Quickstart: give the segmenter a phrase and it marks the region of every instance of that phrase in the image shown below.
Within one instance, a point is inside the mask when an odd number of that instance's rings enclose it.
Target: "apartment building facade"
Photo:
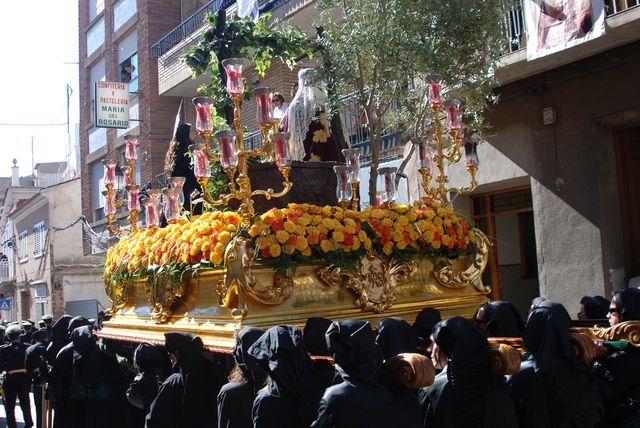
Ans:
[[[106,223],[103,211],[104,204],[103,189],[103,160],[114,159],[124,164],[124,135],[138,135],[140,156],[136,173],[137,182],[155,185],[154,177],[162,171],[165,153],[172,136],[175,117],[180,100],[174,97],[159,97],[157,63],[150,55],[150,47],[179,22],[181,18],[179,0],[79,0],[80,89],[80,123],[79,127],[82,194],[82,212],[97,232],[104,231]],[[94,117],[95,85],[97,81],[125,82],[129,84],[130,97],[129,102],[130,120],[128,129],[97,128]],[[104,246],[91,245],[90,240],[85,240],[84,253],[104,252]],[[126,218],[126,213],[119,212],[118,219]]]
[[[494,241],[493,256],[485,274],[485,281],[494,286],[494,297],[516,301],[522,310],[527,310],[531,297],[541,295],[563,302],[573,315],[578,312],[580,298],[585,295],[602,295],[610,298],[613,292],[626,286],[630,278],[640,275],[639,195],[640,147],[640,87],[636,78],[640,69],[640,1],[611,1],[607,10],[604,35],[576,46],[533,60],[527,60],[524,28],[511,33],[513,51],[501,59],[500,67],[496,70],[498,103],[488,111],[488,120],[492,127],[486,142],[478,147],[480,166],[478,174],[479,187],[470,197],[458,198],[456,208],[467,212]],[[462,164],[450,169],[455,187],[465,185],[469,178]]]
[[[3,294],[3,298],[10,300],[10,308],[4,309],[3,318],[16,320],[27,319],[37,319],[48,313],[57,317],[65,313],[65,305],[62,280],[56,275],[56,264],[64,264],[82,254],[82,224],[79,220],[80,216],[80,178],[41,188],[31,188],[30,197],[23,197],[13,204],[7,217],[3,233],[4,249],[0,271],[0,290]],[[12,193],[22,190],[24,196],[24,188],[11,187]]]

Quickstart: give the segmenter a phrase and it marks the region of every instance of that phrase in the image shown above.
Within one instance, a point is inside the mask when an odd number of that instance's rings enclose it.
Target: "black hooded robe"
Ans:
[[[307,428],[316,416],[321,393],[310,358],[302,344],[302,332],[298,327],[287,325],[281,325],[269,328],[249,349],[249,354],[254,357],[263,369],[268,373],[269,377],[267,388],[259,393],[254,400],[252,412],[254,428]]]
[[[258,338],[264,334],[264,330],[253,327],[247,327],[239,332],[236,339],[236,345],[233,356],[237,365],[242,372],[246,382],[229,382],[222,387],[217,397],[218,413],[218,428],[253,428],[253,423],[251,411],[257,392],[262,386],[266,379],[266,373],[257,363],[253,357],[248,354],[248,350]]]
[[[202,339],[190,333],[170,332],[165,334],[167,351],[173,353],[179,350],[179,357],[178,361],[179,373],[175,373],[168,377],[159,389],[158,395],[152,404],[146,419],[146,428],[206,428],[217,427],[217,412],[216,399],[220,386],[214,374],[213,364],[205,358]]]
[[[591,370],[583,363],[576,359],[568,337],[571,318],[563,306],[550,300],[546,300],[539,303],[530,313],[523,336],[525,346],[532,354],[532,360],[510,379],[510,391],[514,401],[521,427],[540,427],[544,426],[557,427],[593,427],[599,422],[603,414],[603,405],[599,386]]]
[[[504,428],[518,427],[517,418],[513,404],[509,397],[503,378],[495,375],[491,367],[488,344],[482,332],[465,319],[460,317],[454,317],[437,324],[433,333],[436,343],[448,357],[447,368],[437,376],[433,384],[421,390],[419,395],[424,407],[424,426],[431,428],[464,428],[471,427]]]
[[[405,396],[397,395],[384,384],[382,377],[382,355],[375,342],[375,335],[367,321],[351,320],[332,324],[326,334],[328,347],[336,362],[336,369],[344,381],[327,389],[321,400],[317,418],[311,426],[315,428],[327,428],[332,427],[341,428],[414,427],[421,427],[420,407],[414,399],[413,403]]]
[[[640,425],[640,349],[630,345],[624,349],[614,352],[606,358],[596,370],[604,385],[605,395],[604,393],[605,416],[601,425],[604,428],[607,423],[623,427]],[[640,320],[640,289],[628,289],[616,293],[614,299],[622,321]]]
[[[492,301],[482,305],[486,316],[487,334],[490,337],[521,337],[524,330],[524,323],[520,314],[516,308],[512,303],[505,301]]]
[[[305,347],[311,356],[330,356],[326,343],[325,334],[332,323],[329,319],[321,317],[310,317],[306,323],[303,332],[303,342]],[[327,359],[315,359],[313,364],[320,386],[323,390],[334,384],[341,381],[332,364]]]

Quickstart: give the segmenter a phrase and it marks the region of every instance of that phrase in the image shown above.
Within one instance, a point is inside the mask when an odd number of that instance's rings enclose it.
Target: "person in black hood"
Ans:
[[[640,376],[638,376],[638,367],[640,367],[640,349],[631,345],[625,341],[604,343],[606,357],[593,365],[604,386],[605,417],[600,425],[604,428],[609,426],[630,427],[640,426]],[[611,301],[608,316],[610,322],[613,326],[626,321],[640,321],[640,289],[628,289],[617,293]]]
[[[518,311],[512,303],[505,301],[492,301],[483,303],[476,312],[474,316],[474,324],[489,337],[521,337],[524,330],[524,323]]]
[[[267,373],[258,364],[254,357],[248,354],[248,350],[264,333],[263,329],[252,327],[246,327],[237,334],[236,344],[233,354],[236,365],[229,376],[229,382],[222,387],[217,397],[218,413],[218,428],[253,428],[253,423],[251,413],[253,402],[259,390],[265,384]]]
[[[321,393],[310,358],[302,343],[302,332],[297,326],[283,325],[270,327],[250,348],[248,352],[269,375],[267,388],[259,393],[254,400],[252,411],[254,428],[297,428],[308,427],[316,415]]]
[[[431,333],[434,326],[441,321],[441,316],[439,310],[432,308],[423,308],[418,314],[412,326],[418,337],[418,348],[421,353],[426,354],[431,344]]]
[[[72,318],[71,316],[65,314],[58,319],[53,325],[51,329],[52,332],[49,338],[49,344],[47,348],[47,362],[52,366],[58,353],[63,347],[69,343],[69,336],[67,331],[69,326],[69,323]]]
[[[330,357],[325,337],[326,332],[332,323],[329,319],[321,317],[310,317],[306,323],[303,332],[303,340],[304,346],[311,356],[320,357]],[[318,380],[321,388],[325,389],[333,384],[337,381],[335,370],[333,366],[328,360],[319,358],[312,362],[316,371]]]
[[[175,131],[174,137],[170,143],[169,148],[166,154],[165,165],[165,174],[167,178],[172,177],[185,177],[185,182],[183,186],[184,206],[189,209],[191,193],[197,188],[199,188],[198,184],[192,169],[189,154],[189,146],[195,143],[190,136],[191,124],[187,123],[179,123]],[[197,210],[202,210],[199,206]]]
[[[398,426],[405,427],[421,427],[420,413],[419,408],[412,409],[407,401],[395,395],[384,383],[382,371],[383,356],[375,341],[375,335],[368,321],[349,320],[341,322],[334,322],[325,334],[329,351],[333,356],[337,370],[343,381],[339,384],[329,387],[325,392],[320,404],[317,418],[310,427],[317,428],[347,428],[365,427],[370,428]]]
[[[420,399],[424,407],[424,426],[440,428],[492,427],[517,427],[516,415],[513,405],[507,393],[503,378],[497,376],[492,372],[488,344],[483,334],[469,321],[460,317],[453,317],[437,324],[433,331],[433,360],[441,361],[446,357],[446,366],[436,378],[433,385],[423,388],[420,392]]]
[[[563,306],[550,300],[545,300],[531,311],[523,336],[524,345],[532,353],[532,360],[523,364],[520,371],[510,378],[510,390],[517,410],[520,427],[593,427],[601,420],[603,409],[601,393],[596,379],[590,368],[577,359],[569,340],[570,316]]]
[[[584,296],[580,301],[581,306],[581,310],[577,315],[578,319],[583,320],[597,319],[598,320],[606,319],[609,306],[610,302],[602,296]]]
[[[418,337],[413,328],[403,319],[395,317],[390,317],[381,320],[378,324],[376,342],[382,353],[384,360],[389,359],[401,353],[417,353]]]
[[[158,346],[147,343],[142,343],[134,350],[134,364],[139,369],[139,373],[130,384],[126,394],[128,401],[134,406],[142,411],[144,418],[149,412],[151,404],[158,394],[159,385],[164,382],[171,372],[171,363],[165,351]]]
[[[81,342],[86,339],[73,334],[76,328],[87,326],[88,322],[84,317],[66,318],[63,316],[58,320],[61,324],[54,328],[54,337],[60,338],[64,334],[68,343],[62,347],[55,357],[50,374],[47,393],[49,399],[54,401],[54,428],[65,428],[70,426],[75,421],[71,418],[78,416],[72,413],[72,406],[82,406],[86,404],[86,394],[79,386],[73,384],[74,362],[74,351],[73,336]],[[61,328],[66,324],[66,329]]]
[[[93,333],[93,329],[89,326],[81,326],[71,331],[70,339],[71,343],[61,350],[56,361],[58,364],[58,358],[63,357],[65,363],[70,362],[67,373],[69,376],[66,387],[68,416],[65,427],[86,427],[89,416],[97,416],[90,413],[88,405],[89,395],[87,388],[87,371],[84,366],[94,352],[98,352],[97,338]],[[59,397],[58,392],[55,397]],[[70,354],[70,358],[66,355]]]
[[[92,325],[90,321],[86,318],[81,316],[78,316],[71,318],[68,325],[67,331],[69,338],[71,338],[72,332],[77,328],[85,326],[90,326]]]
[[[221,386],[217,381],[213,371],[213,364],[204,355],[204,345],[200,338],[190,333],[182,332],[167,332],[165,336],[165,346],[168,352],[176,356],[179,372],[168,377],[159,389],[158,395],[151,405],[149,414],[146,419],[146,428],[208,428],[217,426],[217,415],[216,398]]]

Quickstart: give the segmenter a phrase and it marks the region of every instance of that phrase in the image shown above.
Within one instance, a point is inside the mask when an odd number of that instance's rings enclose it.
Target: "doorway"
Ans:
[[[508,300],[516,306],[523,316],[528,312],[532,299],[539,295],[538,270],[534,220],[531,191],[528,186],[507,189],[473,196],[471,200],[471,213],[476,226],[484,232],[493,243],[490,259],[483,275],[483,282],[492,286],[491,300]]]
[[[615,140],[618,183],[621,207],[622,224],[624,237],[625,268],[626,280],[640,275],[640,223],[637,219],[640,219],[640,128],[634,128],[615,131]]]

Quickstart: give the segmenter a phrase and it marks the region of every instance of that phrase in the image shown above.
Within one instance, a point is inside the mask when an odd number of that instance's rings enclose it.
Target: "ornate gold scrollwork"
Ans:
[[[182,298],[186,295],[187,285],[187,281],[179,280],[173,280],[165,278],[150,278],[147,282],[146,291],[152,307],[151,314],[151,319],[158,324],[167,323],[173,314],[174,306],[177,300]]]
[[[129,300],[129,294],[131,287],[131,281],[126,279],[110,280],[105,279],[105,291],[112,304],[112,308],[108,311],[112,316],[118,311],[126,306]]]
[[[438,283],[443,286],[449,288],[462,288],[472,284],[479,292],[486,294],[491,293],[491,288],[482,284],[482,274],[488,261],[490,248],[492,244],[483,232],[477,229],[473,229],[476,237],[475,243],[476,249],[472,257],[472,264],[464,270],[456,270],[449,259],[442,258],[437,261],[434,267],[433,276]]]
[[[361,258],[355,271],[344,269],[331,265],[316,269],[315,273],[318,278],[330,286],[339,286],[343,284],[356,293],[354,304],[363,310],[381,313],[393,305],[397,297],[395,289],[398,284],[408,280],[417,270],[417,263],[413,261],[401,263],[394,261],[386,261],[373,252],[369,252]]]
[[[219,302],[222,307],[230,307],[235,299],[237,304],[231,309],[231,314],[234,319],[244,319],[249,311],[246,303],[246,294],[263,304],[274,305],[283,303],[293,295],[293,278],[275,273],[271,284],[264,284],[258,281],[256,277],[251,271],[251,258],[247,241],[240,237],[235,237],[228,246],[224,257],[226,272],[224,276],[219,282],[217,288]]]
[[[627,340],[633,347],[640,347],[640,321],[626,321],[608,328],[600,329],[593,329],[592,331],[594,336],[599,339],[606,340]]]

